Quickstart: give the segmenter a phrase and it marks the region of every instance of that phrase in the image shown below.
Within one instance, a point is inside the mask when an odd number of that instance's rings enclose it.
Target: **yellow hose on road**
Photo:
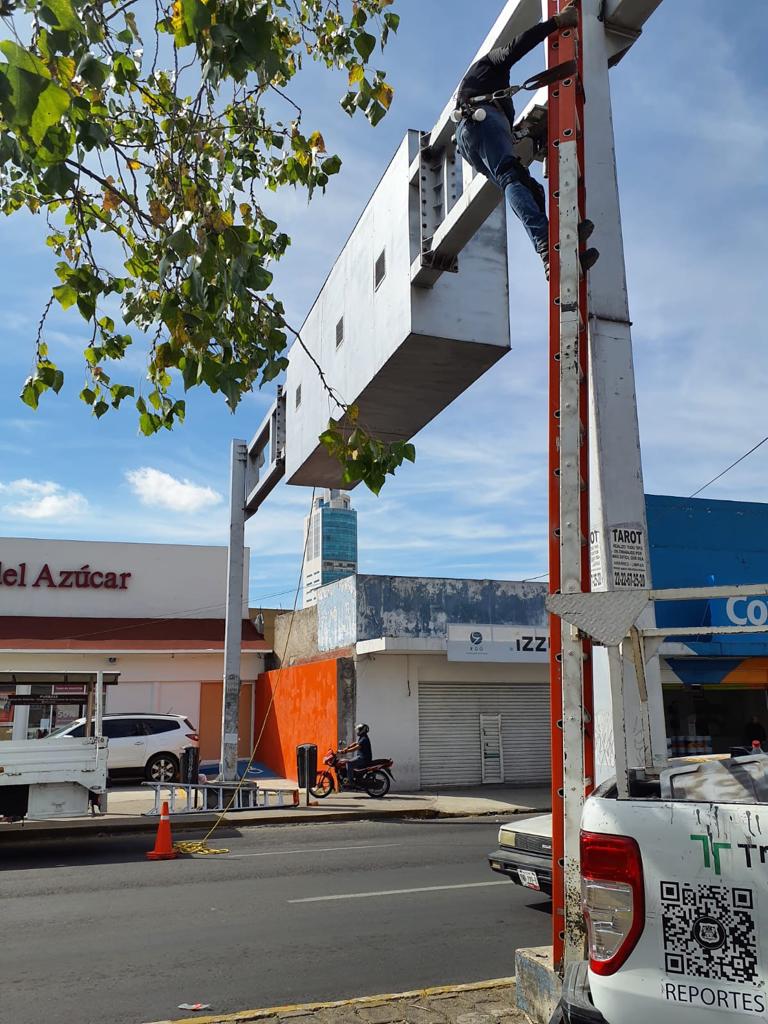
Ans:
[[[226,854],[230,852],[228,848],[212,848],[203,840],[201,841],[188,841],[174,842],[173,849],[180,853],[190,855],[207,855]]]

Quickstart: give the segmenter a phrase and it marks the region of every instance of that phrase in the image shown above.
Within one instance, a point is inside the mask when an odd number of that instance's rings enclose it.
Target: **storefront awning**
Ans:
[[[0,651],[62,651],[75,652],[108,651],[112,653],[165,651],[174,653],[191,652],[224,652],[224,619],[78,618],[61,617],[1,616],[0,621]],[[268,653],[271,649],[250,620],[242,620],[242,652]]]
[[[757,657],[739,659],[729,658],[707,658],[699,656],[689,657],[666,657],[665,662],[677,678],[686,686],[718,686],[726,688],[747,689],[768,689],[768,659]]]

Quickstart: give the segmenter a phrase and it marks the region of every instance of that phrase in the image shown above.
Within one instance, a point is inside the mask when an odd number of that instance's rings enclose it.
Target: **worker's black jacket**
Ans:
[[[458,98],[459,106],[473,97],[486,94],[507,88],[510,84],[510,73],[511,67],[534,48],[556,29],[555,19],[551,18],[518,35],[508,45],[494,49],[472,65],[459,87]],[[511,100],[506,98],[501,104],[511,123],[514,118],[514,107]]]

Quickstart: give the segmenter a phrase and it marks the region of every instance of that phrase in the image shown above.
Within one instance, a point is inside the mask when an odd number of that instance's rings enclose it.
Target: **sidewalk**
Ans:
[[[241,811],[225,815],[222,823],[230,828],[245,827],[261,824],[283,824],[394,818],[442,818],[486,815],[503,817],[547,811],[550,807],[549,787],[484,786],[441,791],[437,793],[394,793],[382,800],[374,800],[363,794],[335,794],[306,807],[301,793],[302,806],[271,807],[254,811]],[[143,816],[155,800],[150,789],[130,788],[109,790],[108,813],[91,817],[18,823],[0,823],[0,841],[49,838],[63,833],[75,836],[129,832],[156,831],[158,818]],[[173,832],[201,830],[216,822],[218,815],[212,812],[192,815],[172,815]],[[270,781],[267,788],[295,789],[295,785],[284,780]]]
[[[227,1015],[202,1015],[175,1020],[173,1024],[245,1024],[252,1021],[261,1024],[530,1024],[529,1018],[515,1006],[515,983],[512,977],[473,984],[450,986],[334,1002],[287,1006],[245,1011]],[[172,1024],[170,1020],[153,1024]]]

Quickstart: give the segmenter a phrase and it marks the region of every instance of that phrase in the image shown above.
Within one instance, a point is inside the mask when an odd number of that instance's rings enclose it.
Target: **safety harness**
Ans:
[[[522,85],[514,85],[486,94],[471,97],[458,105],[451,115],[452,121],[457,124],[466,118],[481,122],[485,120],[486,112],[483,108],[487,105],[492,105],[503,112],[501,100],[512,97],[521,91],[535,91],[576,73],[578,65],[574,59],[556,65],[530,77]]]

